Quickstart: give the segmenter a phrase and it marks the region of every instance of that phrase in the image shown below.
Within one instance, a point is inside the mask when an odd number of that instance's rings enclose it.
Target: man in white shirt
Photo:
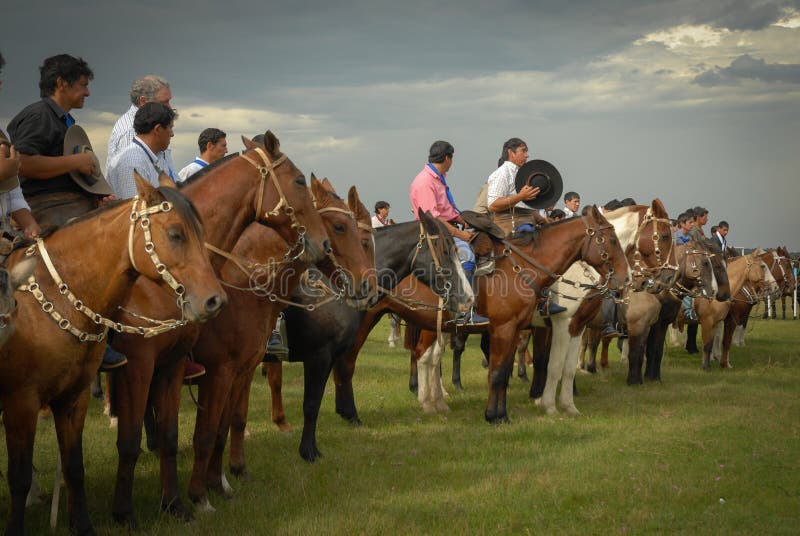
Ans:
[[[216,128],[208,128],[202,131],[198,139],[198,144],[200,156],[191,162],[179,171],[177,182],[183,182],[191,176],[212,163],[224,157],[227,153],[227,148],[226,133]]]
[[[132,104],[128,111],[119,118],[114,126],[109,140],[107,162],[109,166],[115,156],[122,152],[133,141],[135,134],[133,125],[136,112],[140,107],[149,102],[156,102],[171,107],[170,103],[172,96],[169,84],[165,79],[155,75],[147,75],[134,81],[130,94]],[[169,148],[156,154],[158,166],[175,181],[178,175]]]
[[[171,140],[176,112],[166,105],[154,102],[149,102],[140,107],[135,114],[133,126],[136,134],[128,147],[114,157],[108,166],[107,177],[117,198],[122,199],[132,198],[138,193],[133,175],[134,170],[156,187],[159,186],[159,174],[162,170],[158,165],[157,154],[167,149]]]
[[[507,234],[511,234],[517,226],[521,224],[534,222],[533,210],[524,202],[534,200],[539,193],[539,188],[526,185],[517,193],[514,181],[518,171],[528,160],[528,148],[526,143],[518,138],[512,138],[504,143],[498,163],[498,168],[488,177],[487,204],[489,212],[494,213],[494,222]]]
[[[565,207],[563,210],[565,214],[567,219],[575,216],[579,216],[580,214],[579,210],[580,206],[580,198],[579,194],[573,191],[569,191],[564,196]]]

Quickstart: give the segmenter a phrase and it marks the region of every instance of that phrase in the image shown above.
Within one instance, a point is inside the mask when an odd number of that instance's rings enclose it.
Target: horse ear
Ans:
[[[360,207],[362,206],[356,187],[356,186],[351,186],[348,192],[348,207],[357,217],[360,211]]]
[[[148,180],[144,178],[135,170],[133,172],[139,198],[146,201],[148,205],[152,204],[161,200],[156,200],[156,189]]]
[[[258,145],[258,144],[253,141],[245,136],[243,134],[241,137],[243,144],[244,145],[246,149],[252,149],[259,146]]]
[[[177,185],[173,181],[167,174],[160,170],[159,175],[159,186],[163,187],[167,187],[177,189]]]
[[[427,233],[434,235],[439,233],[439,229],[434,217],[430,213],[429,211],[424,211],[424,213],[421,208],[418,211],[418,215]]]
[[[10,284],[12,289],[17,290],[19,286],[25,283],[32,274],[35,269],[38,262],[37,257],[29,257],[15,264],[9,271]]]
[[[311,189],[313,198],[316,200],[316,204],[319,206],[320,202],[326,197],[326,191],[322,184],[312,172],[311,175]]]
[[[332,184],[326,176],[322,181],[322,185],[325,189],[326,190],[335,194],[335,189]]]
[[[654,215],[659,218],[664,218],[668,217],[667,212],[663,204],[658,197],[652,201],[651,208]]]
[[[264,145],[270,155],[276,155],[280,150],[280,143],[277,137],[269,130],[264,134]]]

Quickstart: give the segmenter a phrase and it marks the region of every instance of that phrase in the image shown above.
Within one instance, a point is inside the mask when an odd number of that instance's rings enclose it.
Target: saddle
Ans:
[[[479,231],[484,232],[494,239],[501,241],[505,238],[505,234],[501,228],[495,224],[491,215],[480,213],[473,211],[466,210],[461,213],[462,219],[471,227]]]

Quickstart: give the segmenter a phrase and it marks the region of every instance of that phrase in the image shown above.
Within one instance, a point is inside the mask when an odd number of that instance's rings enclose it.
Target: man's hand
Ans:
[[[110,195],[101,198],[98,205],[98,208],[103,206],[113,201],[117,200],[117,199],[114,195]]]
[[[460,230],[458,234],[456,236],[462,240],[469,242],[473,237],[475,233],[465,230]]]
[[[41,232],[41,229],[35,221],[23,228],[23,232],[25,237],[31,239],[38,237]]]
[[[20,161],[18,153],[13,145],[9,146],[5,144],[0,145],[0,180],[4,180],[18,175],[20,165]]]
[[[80,153],[82,154],[73,155],[75,158],[75,168],[80,174],[91,176],[96,172],[97,168],[96,158],[90,153]]]
[[[521,188],[517,195],[520,201],[528,201],[532,200],[536,198],[540,192],[540,187],[533,187],[527,184]]]

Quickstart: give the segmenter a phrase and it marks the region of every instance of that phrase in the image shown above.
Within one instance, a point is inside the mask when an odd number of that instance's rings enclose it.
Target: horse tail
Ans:
[[[418,326],[408,323],[407,322],[404,338],[404,348],[412,351],[415,349],[416,345],[419,340],[422,330]]]

